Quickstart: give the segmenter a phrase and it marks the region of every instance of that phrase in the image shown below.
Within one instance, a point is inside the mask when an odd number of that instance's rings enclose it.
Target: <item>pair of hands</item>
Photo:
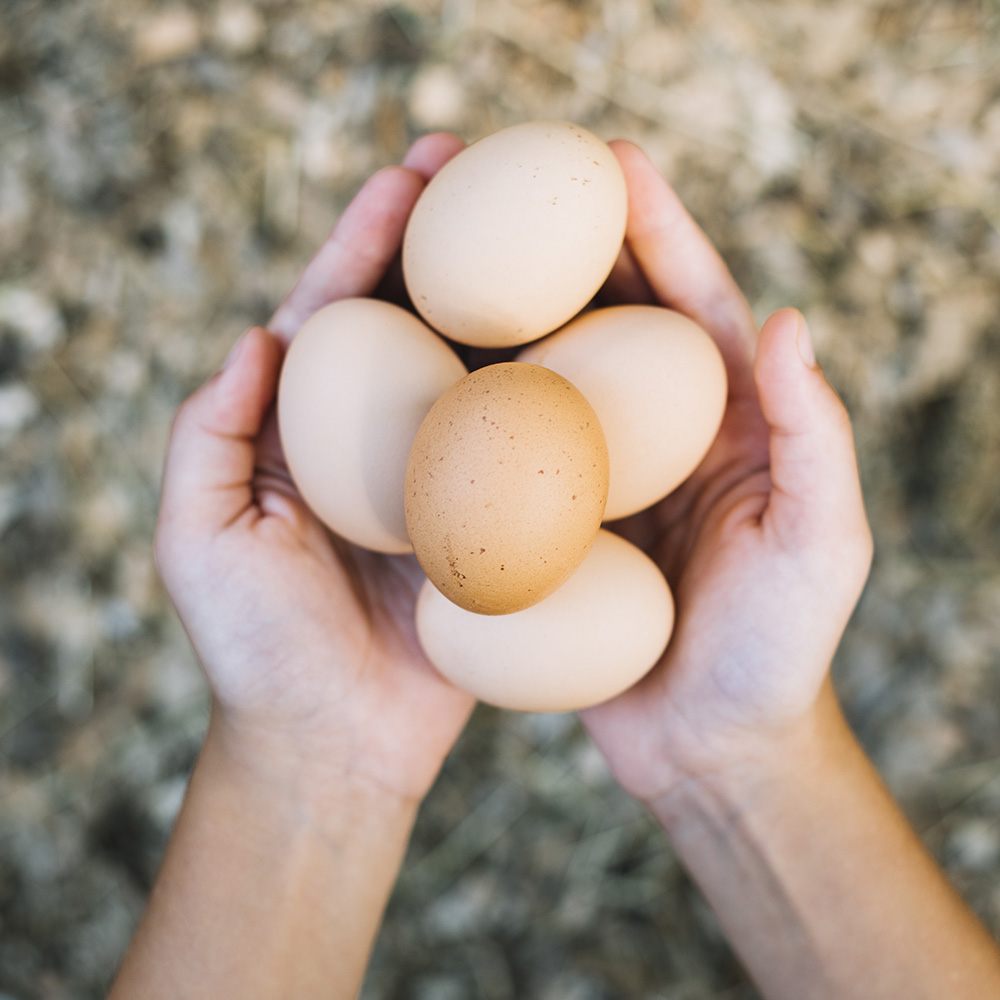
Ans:
[[[284,348],[307,318],[330,300],[375,294],[392,269],[410,211],[426,182],[464,144],[454,136],[437,133],[417,141],[400,166],[383,169],[365,185],[269,324],[244,334],[223,370],[191,397],[177,414],[168,452],[155,551],[160,571],[209,678],[214,697],[214,720],[237,753],[281,783],[288,774],[327,787],[355,779],[412,802],[424,797],[473,708],[473,699],[441,678],[420,651],[413,623],[414,602],[422,577],[414,558],[368,553],[331,536],[299,499],[283,462],[272,406]],[[719,437],[695,475],[657,506],[618,525],[660,564],[675,594],[678,622],[663,660],[634,689],[580,714],[623,787],[650,804],[682,782],[726,770],[757,754],[771,753],[827,699],[829,663],[867,574],[871,550],[847,414],[813,361],[807,329],[798,313],[787,309],[770,318],[759,333],[747,304],[719,256],[639,148],[613,142],[631,197],[625,247],[601,294],[607,302],[657,302],[688,314],[714,337],[725,357],[730,395]]]

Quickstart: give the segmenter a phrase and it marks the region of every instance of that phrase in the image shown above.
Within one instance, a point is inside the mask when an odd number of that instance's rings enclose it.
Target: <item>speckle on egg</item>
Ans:
[[[523,122],[488,136],[452,158],[430,181],[411,214],[403,242],[403,271],[410,297],[424,318],[447,336],[462,343],[483,347],[513,346],[535,340],[567,322],[587,304],[610,273],[622,245],[627,213],[627,196],[623,173],[611,149],[591,133],[564,122]],[[530,175],[523,164],[533,163]]]
[[[588,402],[568,380],[543,367],[512,362],[488,366],[469,374],[441,396],[420,426],[407,470],[407,527],[418,560],[437,588],[463,608],[486,614],[508,614],[542,599],[562,583],[585,557],[599,527],[607,496],[607,451],[602,429]],[[432,476],[427,454],[447,454],[447,462]],[[555,463],[567,475],[551,475]],[[513,433],[495,435],[493,425]],[[490,421],[481,420],[485,405]]]

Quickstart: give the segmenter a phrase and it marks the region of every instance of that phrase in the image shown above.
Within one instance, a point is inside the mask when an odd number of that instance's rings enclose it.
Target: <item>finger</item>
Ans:
[[[258,474],[291,481],[281,442],[277,419],[276,407],[271,406],[267,412],[256,440],[256,470]]]
[[[410,148],[403,160],[402,165],[418,174],[427,182],[447,162],[465,148],[465,142],[457,136],[450,133],[440,132],[426,135],[417,140]]]
[[[463,140],[449,133],[435,133],[418,139],[410,149],[403,160],[403,167],[417,173],[425,182],[430,180],[446,163],[465,147]],[[401,254],[396,254],[373,294],[377,297],[412,309],[403,272]]]
[[[372,176],[344,212],[330,236],[306,267],[295,286],[276,311],[269,324],[269,329],[287,343],[307,319],[320,308],[341,298],[370,295],[377,286],[399,249],[409,214],[424,186],[424,179],[418,173],[403,167],[387,167]]]
[[[870,558],[870,537],[865,514],[849,417],[841,401],[816,365],[806,322],[796,310],[785,309],[770,317],[762,329],[755,371],[762,409],[770,429],[770,468],[772,488],[763,523],[789,551],[819,546],[829,548],[838,560],[845,561],[855,553],[862,562]]]
[[[160,512],[161,528],[168,532],[183,530],[190,536],[214,537],[254,505],[252,483],[256,462],[256,439],[275,393],[283,351],[281,343],[260,326],[249,330],[238,343],[225,368],[188,399],[177,413],[168,446]]]
[[[629,196],[626,242],[654,293],[663,304],[686,314],[710,333],[717,342],[726,364],[731,394],[753,395],[752,363],[756,338],[756,326],[750,309],[720,255],[686,210],[675,193],[640,149],[629,141],[616,140],[610,144],[625,173]]]

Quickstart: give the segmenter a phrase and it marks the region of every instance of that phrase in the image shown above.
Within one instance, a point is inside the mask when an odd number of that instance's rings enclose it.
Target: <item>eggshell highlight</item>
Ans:
[[[575,319],[559,331],[518,353],[518,360],[543,365],[565,376],[581,390],[597,413],[608,442],[610,465],[609,497],[604,519],[622,518],[656,503],[683,482],[701,462],[716,436],[724,414],[727,397],[727,379],[723,359],[712,337],[685,315],[659,306],[627,305],[594,310]]]
[[[674,601],[663,574],[643,552],[617,535],[602,529],[580,568],[557,590],[537,605],[510,615],[491,617],[470,613],[449,602],[428,580],[419,593],[416,612],[417,635],[428,658],[449,681],[485,702],[502,708],[536,712],[575,710],[605,701],[632,686],[657,663],[669,642],[674,620]]]
[[[488,366],[470,373],[446,391],[429,412],[414,441],[406,474],[405,506],[407,526],[417,558],[430,580],[453,602],[481,614],[508,614],[538,602],[566,580],[584,559],[599,528],[607,496],[608,456],[603,432],[590,404],[567,379],[541,366],[510,362]]]
[[[412,551],[405,525],[404,478],[410,447],[422,420],[440,394],[466,374],[466,368],[447,343],[412,314],[388,302],[355,298],[334,302],[315,313],[296,334],[285,357],[278,391],[278,422],[282,445],[292,478],[307,505],[336,533],[363,547],[387,553],[404,553]]]
[[[448,162],[430,181],[414,208],[405,233],[402,258],[405,281],[415,307],[429,324],[453,340],[476,347],[501,347],[527,343],[559,327],[586,305],[610,273],[623,241],[627,211],[627,196],[623,171],[610,148],[586,129],[565,122],[535,121],[508,127],[476,142]]]

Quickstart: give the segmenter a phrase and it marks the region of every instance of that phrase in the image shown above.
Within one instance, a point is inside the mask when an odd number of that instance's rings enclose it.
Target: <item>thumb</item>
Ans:
[[[184,529],[202,537],[218,534],[253,504],[252,482],[256,461],[256,439],[275,393],[283,350],[281,343],[262,327],[253,327],[236,343],[222,370],[198,390],[181,407],[175,419],[167,451],[160,513],[161,531]]]
[[[761,330],[754,371],[762,411],[770,429],[770,469],[772,489],[763,523],[787,549],[821,548],[842,562],[855,551],[866,572],[872,543],[866,519],[850,422],[846,409],[817,366],[804,317],[794,309],[784,309],[770,317]]]

